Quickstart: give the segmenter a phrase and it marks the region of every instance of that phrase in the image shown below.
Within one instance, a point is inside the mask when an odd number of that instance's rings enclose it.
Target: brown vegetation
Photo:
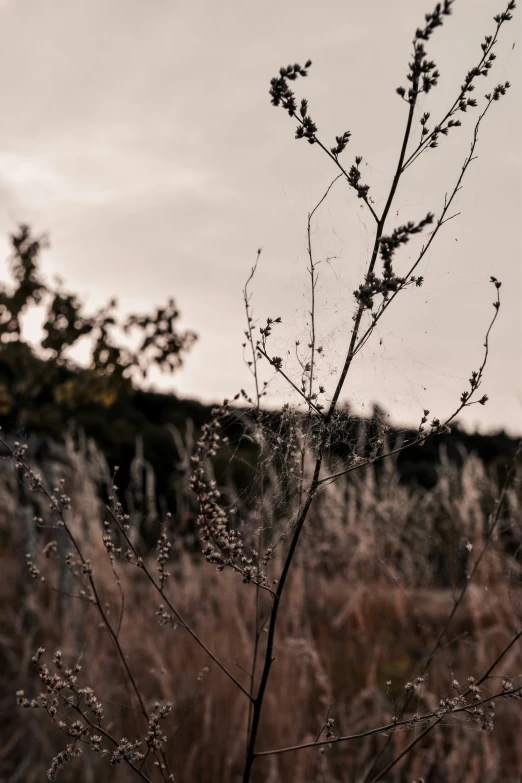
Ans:
[[[377,481],[374,468],[326,487],[313,508],[310,526],[291,577],[292,600],[283,608],[274,669],[259,739],[260,751],[314,741],[329,718],[333,718],[336,736],[364,732],[389,723],[400,710],[407,683],[419,673],[419,665],[436,640],[466,577],[484,546],[498,488],[477,458],[468,456],[461,471],[443,459],[436,488],[430,492],[400,485],[392,464]],[[173,627],[158,616],[158,600],[138,568],[116,562],[117,585],[102,539],[103,506],[96,498],[102,463],[94,449],[83,456],[69,447],[72,468],[67,471],[66,484],[71,482],[71,525],[96,567],[95,573],[111,623],[115,623],[125,599],[120,641],[148,708],[168,699],[174,706],[165,726],[169,763],[177,781],[231,781],[239,779],[244,763],[247,701],[180,625]],[[37,710],[15,708],[14,691],[24,689],[29,700],[42,690],[30,659],[41,643],[52,654],[58,648],[69,665],[81,661],[80,685],[90,685],[104,706],[106,728],[132,740],[142,735],[145,725],[96,608],[37,584],[21,566],[25,553],[55,539],[55,531],[32,532],[30,495],[21,496],[12,462],[3,463],[1,508],[2,564],[2,717],[1,780],[42,781],[52,757],[65,747],[62,734]],[[452,679],[465,686],[469,677],[478,678],[511,639],[521,614],[520,567],[517,550],[521,540],[520,494],[511,487],[495,535],[454,618],[426,681],[416,689],[406,717],[435,709],[442,697],[453,696]],[[517,701],[501,699],[492,732],[481,731],[480,722],[468,716],[449,716],[385,780],[518,781],[522,757],[517,737],[522,729],[522,716]],[[180,546],[173,556],[171,592],[181,613],[190,618],[195,630],[245,686],[252,654],[252,602],[256,600],[231,571],[220,574]],[[362,781],[386,740],[379,736],[260,758],[254,781]],[[107,761],[90,752],[64,767],[62,779],[88,782],[107,778]],[[521,670],[522,650],[513,646],[481,693],[486,696]],[[70,576],[53,554],[37,562],[49,585],[70,589]],[[413,725],[396,730],[380,761],[387,762],[421,731]],[[114,780],[127,780],[130,772],[122,765],[113,769]],[[57,465],[45,465],[48,476]]]

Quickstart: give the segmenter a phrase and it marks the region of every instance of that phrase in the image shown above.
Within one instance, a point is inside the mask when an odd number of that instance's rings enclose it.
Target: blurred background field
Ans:
[[[259,742],[260,750],[313,741],[328,716],[334,718],[336,735],[363,731],[388,723],[404,698],[404,685],[417,675],[483,545],[499,491],[501,457],[489,464],[460,447],[459,459],[450,460],[442,444],[429,487],[401,476],[397,462],[369,466],[326,487],[317,498],[292,576],[292,600],[285,604],[276,646],[276,661]],[[44,544],[56,539],[59,554],[65,555],[67,546],[56,529],[35,529],[34,514],[50,520],[44,499],[25,490],[11,460],[0,461],[1,608],[0,613],[1,730],[0,779],[11,782],[43,780],[51,759],[64,745],[64,738],[42,711],[17,708],[14,692],[23,688],[30,699],[41,691],[30,659],[40,644],[51,654],[59,648],[68,662],[82,661],[81,684],[91,686],[104,704],[107,726],[132,739],[144,731],[143,720],[125,684],[116,655],[93,607],[58,593],[31,578],[24,564],[28,552],[51,584],[68,593],[71,576],[60,559],[39,555]],[[122,562],[115,565],[125,598],[120,637],[132,669],[151,709],[156,700],[169,700],[175,705],[165,730],[169,740],[168,756],[177,781],[239,781],[245,753],[246,707],[243,697],[198,649],[183,628],[158,624],[158,601],[138,569]],[[452,694],[451,680],[478,677],[508,642],[520,622],[522,593],[520,587],[522,527],[519,465],[517,479],[508,491],[496,532],[427,676],[409,708],[412,713],[435,708],[441,698]],[[173,543],[170,593],[174,602],[213,651],[246,683],[252,652],[254,589],[229,572],[218,573],[198,555],[194,537],[194,505],[187,488],[187,465],[181,452],[186,439],[178,432],[172,436],[178,450],[173,488],[177,510],[170,523]],[[466,719],[449,720],[431,733],[385,780],[465,781],[471,783],[520,780],[522,717],[518,702],[503,700],[498,706],[494,730],[488,734]],[[33,437],[34,465],[51,488],[62,476],[72,501],[70,520],[92,560],[111,619],[119,618],[122,597],[101,541],[105,497],[111,492],[111,469],[93,439],[69,437],[46,452],[37,437]],[[377,737],[261,759],[253,777],[257,781],[363,781],[386,740]],[[140,551],[154,563],[153,547],[166,506],[157,490],[154,471],[138,441],[122,496],[133,517],[132,534]],[[90,753],[66,766],[61,779],[86,783],[101,779],[128,780],[128,772]],[[273,475],[264,485],[263,513],[266,527],[284,531],[293,510],[278,503],[282,490]],[[515,646],[503,661],[489,687],[522,672],[522,651]],[[380,755],[381,767],[414,737],[413,728],[397,731]],[[226,502],[236,505],[240,492],[230,471],[221,481]],[[257,501],[251,494],[242,505],[242,524],[251,526]]]

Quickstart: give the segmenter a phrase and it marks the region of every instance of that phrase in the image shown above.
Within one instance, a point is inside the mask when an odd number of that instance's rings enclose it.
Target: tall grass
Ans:
[[[290,578],[293,600],[283,607],[274,669],[259,737],[260,751],[314,741],[329,718],[334,718],[336,736],[363,732],[389,723],[399,711],[405,685],[418,674],[419,663],[434,644],[462,584],[483,547],[499,487],[477,457],[468,454],[460,469],[442,457],[436,486],[431,490],[402,485],[392,461],[377,479],[374,466],[325,487],[314,504],[309,526]],[[69,459],[40,466],[50,479],[65,477],[71,499],[70,521],[86,555],[96,564],[96,577],[110,621],[116,623],[124,600],[120,639],[141,692],[147,695],[147,710],[157,701],[171,700],[173,707],[165,728],[169,763],[177,781],[234,781],[242,778],[248,705],[242,695],[195,643],[183,627],[162,620],[157,598],[138,569],[115,563],[116,578],[102,541],[103,504],[98,500],[100,480],[111,478],[94,446],[80,454],[69,445]],[[48,546],[49,558],[37,560],[36,551],[55,537],[56,530],[31,525],[36,495],[21,493],[13,463],[3,462],[1,478],[2,596],[1,604],[2,740],[0,773],[4,781],[40,781],[64,743],[60,730],[35,710],[14,708],[14,691],[24,689],[29,700],[42,690],[30,659],[40,644],[51,651],[59,648],[68,664],[81,660],[80,684],[91,686],[104,705],[106,728],[132,740],[143,733],[142,718],[96,608],[33,581],[21,564],[30,550],[49,584],[73,593],[70,576]],[[406,715],[435,709],[441,698],[452,693],[453,679],[464,685],[470,676],[477,678],[509,641],[522,613],[518,548],[522,542],[520,490],[515,483],[508,491],[500,521],[425,681],[416,691]],[[522,751],[516,739],[522,729],[522,713],[513,699],[499,702],[493,732],[483,732],[475,720],[447,717],[442,725],[390,772],[389,781],[417,780],[515,781],[522,767]],[[245,685],[252,653],[254,595],[230,572],[216,573],[179,542],[171,567],[171,592],[181,613],[190,618],[195,631]],[[258,759],[254,781],[362,781],[386,740],[381,735]],[[70,761],[61,774],[64,781],[93,781],[107,778],[107,760],[87,752],[82,759]],[[522,652],[515,646],[502,662],[484,693],[521,671]],[[381,759],[385,763],[410,742],[418,727],[396,729]],[[114,780],[128,780],[129,770],[120,765],[113,768]],[[37,513],[50,522],[53,516],[41,506]],[[150,569],[155,567],[155,553],[148,555]],[[281,487],[266,487],[277,496]]]

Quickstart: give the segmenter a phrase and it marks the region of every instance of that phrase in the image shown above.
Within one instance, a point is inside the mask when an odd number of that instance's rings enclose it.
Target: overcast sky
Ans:
[[[52,247],[43,258],[47,276],[59,275],[94,308],[116,294],[124,309],[144,311],[174,295],[183,314],[183,323],[201,336],[181,372],[169,380],[153,378],[159,387],[208,401],[219,400],[250,384],[241,349],[244,315],[241,291],[259,246],[263,250],[251,300],[257,318],[282,316],[283,324],[274,335],[273,350],[285,358],[297,338],[306,342],[307,284],[306,217],[337,172],[320,149],[294,139],[295,122],[269,103],[269,81],[281,65],[313,59],[309,78],[296,83],[297,95],[307,97],[321,137],[330,147],[336,134],[353,132],[342,159],[348,167],[356,154],[364,157],[362,169],[378,209],[382,209],[397,159],[408,107],[394,92],[405,81],[412,35],[433,3],[416,0],[262,0],[49,0],[1,0],[0,5],[0,245],[2,260],[8,251],[6,237],[21,220],[50,235]],[[502,29],[494,74],[478,83],[479,99],[499,81],[511,80],[515,87],[494,107],[481,129],[477,160],[471,165],[455,210],[462,213],[447,224],[423,262],[424,288],[408,290],[390,310],[347,383],[345,398],[364,411],[378,401],[400,425],[418,422],[423,406],[442,418],[453,410],[471,372],[482,362],[484,334],[493,312],[490,274],[503,281],[501,314],[491,339],[491,355],[482,389],[492,399],[485,408],[474,406],[463,419],[469,427],[522,431],[522,413],[521,124],[519,18]],[[320,371],[330,391],[346,348],[354,305],[353,295],[372,244],[373,219],[346,184],[338,183],[313,224],[314,253],[322,260],[317,295],[317,326],[324,353]],[[419,103],[437,118],[452,101],[467,71],[478,61],[482,37],[494,28],[492,16],[505,8],[505,0],[456,0],[454,14],[430,41],[428,50],[443,74],[438,88]],[[441,209],[445,192],[451,190],[469,147],[475,113],[468,112],[462,126],[408,170],[389,217],[388,229]],[[422,240],[410,243],[397,257],[397,270],[404,269]],[[291,399],[287,391],[274,383],[274,402]]]

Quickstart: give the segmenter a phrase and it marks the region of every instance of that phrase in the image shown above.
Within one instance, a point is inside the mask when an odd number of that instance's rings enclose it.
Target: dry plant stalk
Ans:
[[[332,750],[322,761],[330,768],[338,754],[333,747],[343,751],[335,779],[350,781],[356,773],[340,776],[356,749],[394,726],[392,750],[402,753],[401,739],[417,726],[433,726],[440,715],[453,720],[463,714],[489,730],[494,713],[484,708],[500,689],[515,707],[519,681],[506,673],[518,671],[521,658],[510,638],[510,600],[520,604],[520,568],[506,559],[501,540],[494,535],[500,524],[506,528],[506,505],[511,506],[513,519],[520,518],[520,502],[512,489],[504,490],[494,507],[494,483],[483,497],[474,498],[474,488],[489,485],[480,463],[470,457],[462,470],[443,463],[440,482],[435,490],[414,493],[399,485],[392,469],[386,482],[373,483],[373,464],[360,472],[343,508],[344,477],[326,487],[322,495],[323,509],[317,507],[312,526],[300,544],[306,560],[295,561],[290,586],[291,599],[280,619],[279,633],[286,642],[279,646],[278,663],[272,674],[275,686],[265,697],[268,720],[263,732],[264,744],[277,749],[275,753],[259,752],[258,765],[273,758],[279,779],[307,780],[308,760],[300,772],[295,768],[293,749],[309,759],[307,748]],[[229,780],[237,769],[245,742],[241,726],[248,704],[233,678],[216,673],[204,687],[198,684],[210,676],[204,663],[207,653],[203,645],[198,656],[189,635],[181,634],[183,616],[192,616],[195,632],[212,639],[223,661],[233,662],[234,643],[242,661],[251,651],[248,595],[233,569],[199,569],[191,557],[183,560],[181,572],[174,560],[166,572],[168,528],[159,536],[156,559],[135,557],[125,541],[124,530],[119,541],[117,523],[104,525],[105,532],[90,541],[78,533],[80,548],[88,552],[95,572],[78,574],[77,583],[93,578],[107,614],[141,693],[146,695],[146,707],[151,713],[173,702],[172,713],[166,716],[169,759],[179,780],[194,779],[193,752],[208,759],[202,779]],[[19,693],[20,706],[49,710],[56,726],[69,734],[69,745],[85,747],[86,733],[75,743],[79,719],[86,732],[103,739],[99,749],[91,748],[102,765],[104,758],[131,764],[143,750],[149,730],[143,716],[143,734],[139,727],[140,711],[136,698],[128,697],[137,719],[115,718],[115,705],[123,699],[120,691],[111,692],[111,678],[121,679],[116,658],[109,674],[106,666],[113,657],[114,641],[91,623],[99,609],[79,583],[73,595],[85,608],[83,623],[95,635],[80,664],[67,632],[78,610],[53,631],[57,607],[43,608],[42,627],[45,640],[62,640],[53,664],[57,674],[49,681],[49,670],[37,654],[35,662],[49,690],[40,699]],[[451,636],[473,633],[480,642],[471,647],[467,638],[451,655],[453,679],[437,661],[446,658],[443,645],[432,661],[429,684],[424,670],[404,685],[404,703],[401,707],[401,693],[394,684],[395,713],[392,722],[378,701],[353,693],[352,677],[373,680],[371,658],[374,653],[394,680],[404,675],[392,669],[386,650],[373,652],[377,630],[387,615],[390,619],[390,642],[400,627],[411,643],[416,631],[410,616],[414,606],[423,607],[424,619],[418,618],[421,628],[430,625],[436,634],[444,630],[443,613],[452,609],[452,591],[426,591],[431,556],[418,545],[435,539],[433,546],[438,550],[436,519],[447,506],[453,522],[453,536],[473,540],[477,553],[466,567],[470,579],[454,597],[460,610],[451,627]],[[378,560],[391,545],[398,554],[407,543],[396,538],[399,528],[417,533],[415,565],[405,570],[392,553],[389,564],[396,564],[396,574],[372,573],[366,537],[356,546],[362,516],[376,527],[364,534],[380,541]],[[41,582],[40,591],[55,591],[62,527],[43,528],[51,538],[37,566],[31,561],[28,565],[34,579]],[[454,686],[463,673],[482,673],[505,660],[503,685],[475,682],[486,702],[463,704],[467,686]],[[354,662],[341,678],[328,670],[335,639],[343,641],[343,657]],[[307,719],[308,725],[317,724],[315,735],[302,730],[300,745],[289,742],[296,732],[295,718],[304,704],[313,705]],[[180,687],[192,680],[200,695],[185,704],[180,699]],[[470,753],[469,740],[453,725],[455,752]],[[332,703],[336,695],[342,709],[335,708],[335,724],[360,727],[358,733],[335,733]],[[486,536],[481,539],[473,517],[489,505],[493,510],[489,520],[481,519]],[[141,587],[144,568],[152,578],[146,604]],[[471,733],[495,757],[488,734]],[[167,603],[154,610],[154,594],[163,589]],[[135,564],[123,582],[118,562]],[[504,588],[505,572],[513,569],[511,595]],[[311,634],[303,624],[305,611],[315,621]],[[184,741],[177,741],[176,733],[190,719]],[[220,718],[219,705],[226,704],[231,723]],[[507,728],[502,713],[494,719],[501,733]],[[208,728],[202,733],[197,719],[201,708],[210,712],[200,717]],[[211,758],[221,758],[220,773],[211,771]],[[490,630],[499,625],[504,629],[498,639],[492,639]],[[58,759],[65,763],[75,757],[68,748]],[[78,476],[83,485],[90,472],[86,464]],[[48,510],[39,526],[56,517],[56,511]],[[76,521],[74,507],[68,513],[74,536]],[[418,598],[410,604],[407,587],[417,590]],[[409,698],[416,699],[412,713],[404,715]],[[140,773],[154,779],[146,760]],[[428,641],[421,634],[419,650],[428,651]],[[373,761],[374,755],[367,746],[361,758]],[[449,687],[455,692],[439,701],[434,694],[446,694]],[[114,580],[114,569],[122,588],[121,596]],[[413,755],[427,766],[429,757]],[[423,518],[428,527],[414,531]],[[155,621],[164,627],[163,633],[154,630]],[[148,673],[159,666],[158,679]],[[125,528],[130,521],[123,516],[120,524]],[[110,737],[96,727],[99,721]],[[468,779],[495,780],[495,776]],[[365,654],[355,653],[362,643]],[[73,558],[64,555],[69,568]],[[245,671],[241,683],[249,683]],[[212,743],[206,732],[212,727]],[[118,503],[112,509],[118,518]],[[211,595],[212,610],[206,610]],[[417,570],[422,557],[422,574]]]
[[[406,86],[396,90],[406,107],[406,120],[397,163],[382,213],[377,213],[369,184],[362,182],[359,155],[349,168],[341,162],[352,133],[342,132],[331,147],[321,139],[305,98],[298,102],[290,84],[307,75],[310,62],[282,67],[269,88],[273,106],[281,106],[297,124],[295,136],[322,150],[339,172],[308,218],[307,230],[311,304],[310,333],[305,354],[296,352],[301,374],[296,379],[270,347],[270,336],[282,319],[269,317],[257,336],[249,289],[260,257],[260,250],[243,291],[247,323],[244,348],[251,352],[247,362],[254,379],[254,398],[243,390],[235,399],[243,398],[249,406],[246,412],[225,401],[204,428],[193,456],[191,486],[198,503],[197,523],[204,558],[220,572],[228,572],[254,591],[252,623],[240,625],[251,647],[251,665],[240,671],[214,651],[202,632],[188,620],[177,592],[176,578],[166,568],[176,544],[170,515],[162,525],[153,564],[131,532],[132,521],[118,498],[115,477],[97,557],[105,555],[121,600],[117,617],[109,614],[97,574],[102,565],[88,558],[84,538],[71,525],[71,499],[59,485],[50,492],[39,474],[26,463],[26,447],[2,441],[29,487],[47,500],[53,529],[68,542],[68,551],[61,555],[72,585],[70,596],[94,607],[126,679],[139,727],[132,741],[105,723],[103,699],[90,686],[78,684],[82,669],[80,662],[66,665],[59,649],[47,664],[41,647],[33,659],[45,691],[34,699],[18,693],[21,707],[43,709],[67,739],[68,745],[53,760],[47,776],[53,781],[64,766],[84,750],[106,757],[111,765],[126,764],[127,772],[145,780],[176,780],[163,728],[172,712],[172,703],[158,700],[151,708],[122,642],[121,630],[128,607],[119,565],[136,568],[157,600],[155,614],[160,625],[185,631],[198,652],[220,671],[228,687],[235,689],[241,702],[238,754],[244,756],[242,783],[250,783],[263,759],[277,766],[277,758],[298,750],[331,748],[385,734],[389,739],[367,762],[363,779],[369,783],[383,779],[440,723],[463,716],[487,732],[493,727],[495,701],[520,699],[522,688],[509,676],[492,689],[486,689],[501,663],[510,657],[522,635],[517,629],[477,676],[470,676],[465,686],[453,677],[450,691],[431,704],[425,692],[426,679],[494,537],[509,490],[509,480],[501,491],[479,554],[418,674],[404,685],[404,698],[390,721],[372,721],[374,714],[366,714],[362,729],[338,734],[326,700],[316,734],[290,745],[268,748],[258,747],[262,723],[278,724],[279,714],[269,687],[273,677],[277,639],[284,611],[290,612],[304,569],[299,559],[313,514],[320,519],[322,498],[339,486],[349,488],[361,469],[372,471],[375,464],[394,459],[400,452],[450,431],[450,425],[465,408],[487,402],[487,395],[479,396],[489,352],[489,335],[500,309],[500,281],[490,277],[495,290],[494,313],[485,335],[483,359],[450,415],[430,419],[424,410],[415,438],[390,446],[384,432],[363,455],[355,449],[338,465],[331,450],[340,422],[340,400],[355,360],[372,337],[377,324],[405,290],[422,286],[421,262],[444,225],[454,217],[452,207],[476,152],[480,127],[492,105],[505,95],[510,82],[499,83],[480,101],[471,96],[479,82],[493,68],[497,40],[502,27],[511,20],[515,1],[494,18],[495,28],[481,43],[481,53],[439,121],[431,122],[429,112],[416,117],[418,98],[436,88],[439,74],[424,47],[450,14],[454,0],[445,0],[425,17],[424,26],[415,30]],[[316,303],[317,264],[312,247],[311,220],[337,180],[345,179],[375,221],[375,235],[365,274],[354,293],[355,310],[343,364],[330,399],[317,373],[317,358],[323,348],[317,344]],[[460,118],[481,104],[473,127],[469,152],[437,215],[430,212],[422,219],[390,229],[387,224],[400,181],[407,170],[463,124]],[[212,459],[227,442],[223,432],[229,420],[240,418],[266,469],[255,489],[255,508],[242,524],[237,521],[241,503],[227,504],[212,471]],[[279,433],[261,407],[269,386],[259,378],[263,360],[283,379],[297,396],[296,409],[284,408]],[[294,637],[293,648],[305,657],[324,693],[328,693],[328,679],[320,659],[307,644]],[[419,233],[425,236],[424,245],[405,274],[398,274],[395,263],[400,249]],[[65,592],[42,575],[39,564],[31,554],[27,562],[30,573],[52,591]],[[400,748],[400,728],[421,729],[410,743]],[[58,544],[49,540],[44,554],[50,559],[60,555]],[[414,122],[420,122],[420,140],[416,145],[412,138]],[[390,747],[398,753],[386,762],[383,751]],[[211,692],[204,707],[211,715]],[[42,527],[48,523],[37,515],[36,524]],[[407,710],[414,700],[415,712]]]

